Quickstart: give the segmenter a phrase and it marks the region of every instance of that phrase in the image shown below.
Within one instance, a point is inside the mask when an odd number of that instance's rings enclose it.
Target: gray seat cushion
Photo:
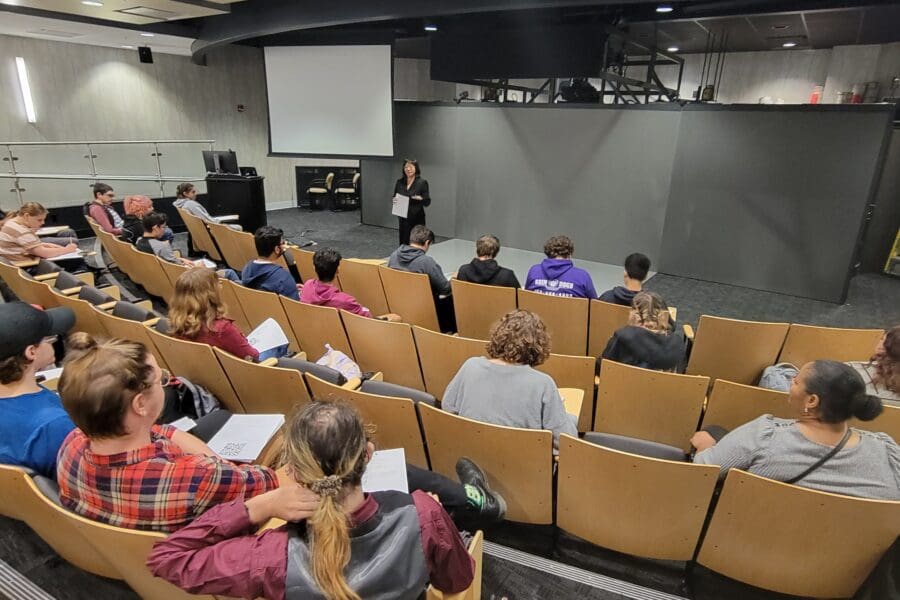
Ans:
[[[283,357],[278,359],[277,366],[283,368],[294,369],[304,373],[309,373],[325,381],[334,385],[343,385],[347,381],[343,374],[336,370],[326,366],[317,364],[313,362],[291,358]]]
[[[60,290],[78,287],[82,287],[86,285],[83,281],[79,279],[74,275],[65,271],[59,271],[53,287]]]
[[[43,495],[59,506],[62,507],[62,506],[59,496],[59,487],[56,481],[41,475],[35,475],[32,479],[37,487]]]
[[[51,261],[43,259],[40,259],[38,265],[33,269],[32,274],[36,275],[40,275],[50,273],[60,273],[64,272],[62,268]]]
[[[655,442],[641,439],[599,432],[589,432],[585,434],[584,441],[592,443],[612,449],[653,458],[685,462],[685,452],[681,449]]]
[[[155,318],[155,314],[129,302],[118,301],[113,309],[112,313],[114,316],[134,321],[141,322]]]
[[[381,381],[365,380],[361,387],[361,391],[377,395],[407,398],[413,401],[414,403],[423,402],[431,406],[436,406],[436,400],[434,396],[425,392],[411,388]]]
[[[92,304],[95,305],[103,304],[108,302],[115,301],[115,299],[104,292],[96,288],[87,285],[83,285],[80,290],[78,295],[79,299],[87,301]]]
[[[157,331],[163,334],[168,335],[170,331],[170,322],[166,317],[162,317],[157,323],[155,327]]]

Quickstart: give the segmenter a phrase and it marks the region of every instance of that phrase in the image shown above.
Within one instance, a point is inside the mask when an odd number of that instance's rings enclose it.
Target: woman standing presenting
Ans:
[[[409,244],[410,232],[415,225],[426,225],[424,207],[429,206],[431,202],[428,183],[421,175],[421,171],[418,162],[413,159],[406,159],[403,164],[402,175],[396,182],[394,190],[394,196],[398,194],[409,197],[409,204],[406,218],[399,216],[399,237],[401,245]]]

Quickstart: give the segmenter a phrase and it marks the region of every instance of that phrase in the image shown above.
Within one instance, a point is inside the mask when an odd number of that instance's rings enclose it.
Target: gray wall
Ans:
[[[661,272],[836,302],[844,301],[849,270],[865,207],[873,188],[889,121],[888,111],[858,108],[852,111],[807,108],[757,107],[692,110],[688,106],[683,113],[663,239]]]

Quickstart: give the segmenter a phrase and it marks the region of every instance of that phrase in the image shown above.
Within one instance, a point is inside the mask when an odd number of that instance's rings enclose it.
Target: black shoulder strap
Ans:
[[[847,431],[841,440],[835,447],[819,460],[800,474],[786,481],[784,483],[793,484],[801,480],[819,468],[829,460],[845,446],[849,439],[852,433],[852,429],[848,427]]]

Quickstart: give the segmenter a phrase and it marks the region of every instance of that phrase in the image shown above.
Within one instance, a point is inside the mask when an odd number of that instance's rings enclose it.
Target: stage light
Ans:
[[[436,32],[439,28],[435,25],[426,25],[424,28],[425,31],[432,32]]]
[[[36,123],[36,114],[27,74],[25,62],[23,57],[16,57],[15,59],[21,91],[25,107],[27,121],[30,123]]]
[[[656,8],[656,12],[659,13],[669,13],[673,12],[674,8],[670,5],[661,5]]]
[[[679,50],[679,48],[675,46],[672,46],[667,48],[667,51],[672,53],[680,51]]]
[[[796,46],[798,44],[795,42],[786,42],[782,44],[782,47],[787,48],[792,48]]]

